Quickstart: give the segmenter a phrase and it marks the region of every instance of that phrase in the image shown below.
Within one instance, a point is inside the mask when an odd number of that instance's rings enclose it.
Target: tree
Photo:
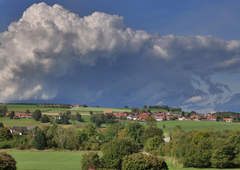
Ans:
[[[35,119],[37,121],[39,121],[42,116],[41,110],[37,109],[38,110],[35,110],[32,116],[34,120]]]
[[[4,126],[2,122],[0,122],[0,128],[3,128]]]
[[[219,138],[214,142],[213,149],[213,150],[211,158],[211,163],[213,168],[230,168],[234,167],[234,163],[233,162],[235,157],[234,152],[234,144],[232,143],[228,140],[224,138]]]
[[[7,141],[11,140],[12,139],[12,135],[10,131],[7,127],[3,127],[5,128],[0,128],[0,142]]]
[[[182,111],[181,116],[184,116],[185,115],[184,111]]]
[[[81,164],[82,170],[96,169],[100,167],[101,167],[102,161],[97,153],[93,152],[89,152],[89,153],[84,154],[82,158]]]
[[[17,163],[13,157],[9,154],[5,152],[0,152],[0,169],[3,170],[15,170],[17,169],[16,164]]]
[[[147,142],[146,143],[146,150],[156,150],[163,141],[163,138],[160,136],[155,136],[151,138],[148,138]]]
[[[13,119],[14,115],[15,117],[14,111],[11,111],[10,115],[9,113],[9,118],[12,119]]]
[[[41,150],[45,148],[47,145],[47,141],[45,133],[41,130],[39,129],[35,136],[34,137],[34,141],[33,139],[32,146],[36,149]]]
[[[30,113],[29,109],[27,109],[25,113]]]
[[[133,112],[139,112],[139,109],[138,108],[134,108],[134,107],[130,110]]]
[[[157,122],[155,118],[156,117],[150,116],[149,115],[145,121],[147,124],[147,126],[152,127],[156,127],[156,124]]]
[[[147,113],[151,113],[151,110],[149,109],[147,109]]]
[[[46,123],[50,121],[47,115],[44,114],[41,119],[42,124],[43,123]]]
[[[75,116],[75,120],[78,121],[80,121],[81,123],[82,119],[81,114],[78,113],[80,112],[76,112]]]
[[[128,106],[124,106],[124,108],[130,108]]]
[[[147,105],[144,105],[143,108],[146,109],[147,107]]]
[[[93,115],[93,111],[90,111],[90,115]]]
[[[122,170],[144,170],[148,169],[155,170],[168,170],[168,167],[166,163],[163,158],[159,158],[156,156],[143,154],[141,153],[137,153],[130,155],[123,158],[122,166]]]
[[[161,138],[163,142],[163,133],[162,129],[155,127],[149,127],[147,128],[146,128],[142,134],[141,139],[142,144],[145,144],[148,139],[156,136],[162,137]]]
[[[116,169],[120,170],[122,166],[122,160],[124,156],[134,154],[132,153],[137,153],[139,148],[138,144],[131,139],[122,137],[118,138],[115,138],[109,142],[103,145],[101,150],[102,150],[103,155],[103,159],[106,164],[106,168],[109,168]]]
[[[137,122],[135,122],[127,124],[126,129],[127,133],[126,131],[126,136],[131,138],[138,143],[141,144],[141,137],[145,129],[143,125],[142,125]]]
[[[124,125],[117,123],[113,124],[108,125],[106,129],[104,135],[105,133],[105,139],[108,141],[112,140],[114,137],[117,137],[119,131],[123,129],[124,129]]]

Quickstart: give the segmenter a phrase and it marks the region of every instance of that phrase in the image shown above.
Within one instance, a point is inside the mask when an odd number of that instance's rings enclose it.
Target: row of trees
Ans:
[[[94,122],[98,128],[99,127],[103,124],[111,124],[116,123],[115,116],[114,116],[111,114],[105,114],[107,115],[100,113],[98,113],[94,114],[90,112],[91,115],[90,120],[93,124]]]
[[[162,106],[158,105],[153,105],[155,106],[148,106],[149,109],[163,109],[171,112],[174,111],[182,111],[182,108],[178,107],[179,108],[170,107],[166,105],[160,105]],[[144,105],[145,107],[147,106],[145,105]]]

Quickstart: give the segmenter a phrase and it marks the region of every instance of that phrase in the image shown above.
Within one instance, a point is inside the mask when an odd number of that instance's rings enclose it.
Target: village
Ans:
[[[147,113],[135,112],[131,113],[127,112],[121,112],[113,113],[113,111],[104,111],[104,114],[113,114],[115,117],[129,120],[138,121],[142,121],[142,122],[150,116],[153,116],[156,120],[157,121],[186,121],[190,120],[195,121],[217,121],[216,117],[212,114],[204,114],[192,113],[188,114],[182,113],[184,114],[179,113],[175,113],[167,112],[169,113],[163,112],[155,112]],[[226,122],[233,122],[234,118],[234,116],[230,116],[229,118],[223,118],[223,121]]]

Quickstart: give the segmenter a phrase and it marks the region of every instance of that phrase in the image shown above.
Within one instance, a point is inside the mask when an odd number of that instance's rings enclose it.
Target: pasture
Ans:
[[[181,129],[187,131],[195,129],[206,130],[209,128],[213,128],[213,130],[222,130],[229,129],[233,130],[237,129],[240,130],[240,123],[231,123],[223,122],[205,121],[164,121],[162,122],[157,122],[157,127],[162,128],[164,132],[167,132],[168,127],[169,128],[173,128],[177,125],[179,125],[183,128]],[[163,124],[165,125],[165,128],[163,128]]]

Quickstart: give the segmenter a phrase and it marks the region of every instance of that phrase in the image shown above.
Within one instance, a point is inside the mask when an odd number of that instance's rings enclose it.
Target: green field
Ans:
[[[3,122],[4,127],[32,127],[44,125],[39,121],[35,121],[34,119],[11,119],[7,117],[0,117],[0,122]],[[46,123],[44,124],[48,125],[51,123]]]
[[[39,109],[44,113],[62,113],[67,111],[71,109],[65,108],[58,108],[38,107],[35,105],[21,105],[9,104],[7,105],[8,111],[9,112],[13,111],[12,110],[16,113],[16,112],[20,112],[25,113],[27,109],[32,113],[33,112],[38,109]]]
[[[240,130],[240,123],[233,123],[221,122],[203,121],[165,121],[161,122],[158,122],[156,127],[163,128],[163,123],[165,126],[166,127],[162,130],[166,133],[168,128],[173,128],[177,125],[179,125],[181,126],[183,130],[187,131],[195,129],[207,130],[209,128],[213,128],[215,130],[222,130],[229,129],[233,130],[237,129]]]
[[[81,163],[82,155],[86,153],[84,152],[46,152],[16,151],[8,151],[8,153],[12,155],[15,159],[17,162],[17,168],[20,170],[36,170],[38,169],[53,170],[81,170]]]

